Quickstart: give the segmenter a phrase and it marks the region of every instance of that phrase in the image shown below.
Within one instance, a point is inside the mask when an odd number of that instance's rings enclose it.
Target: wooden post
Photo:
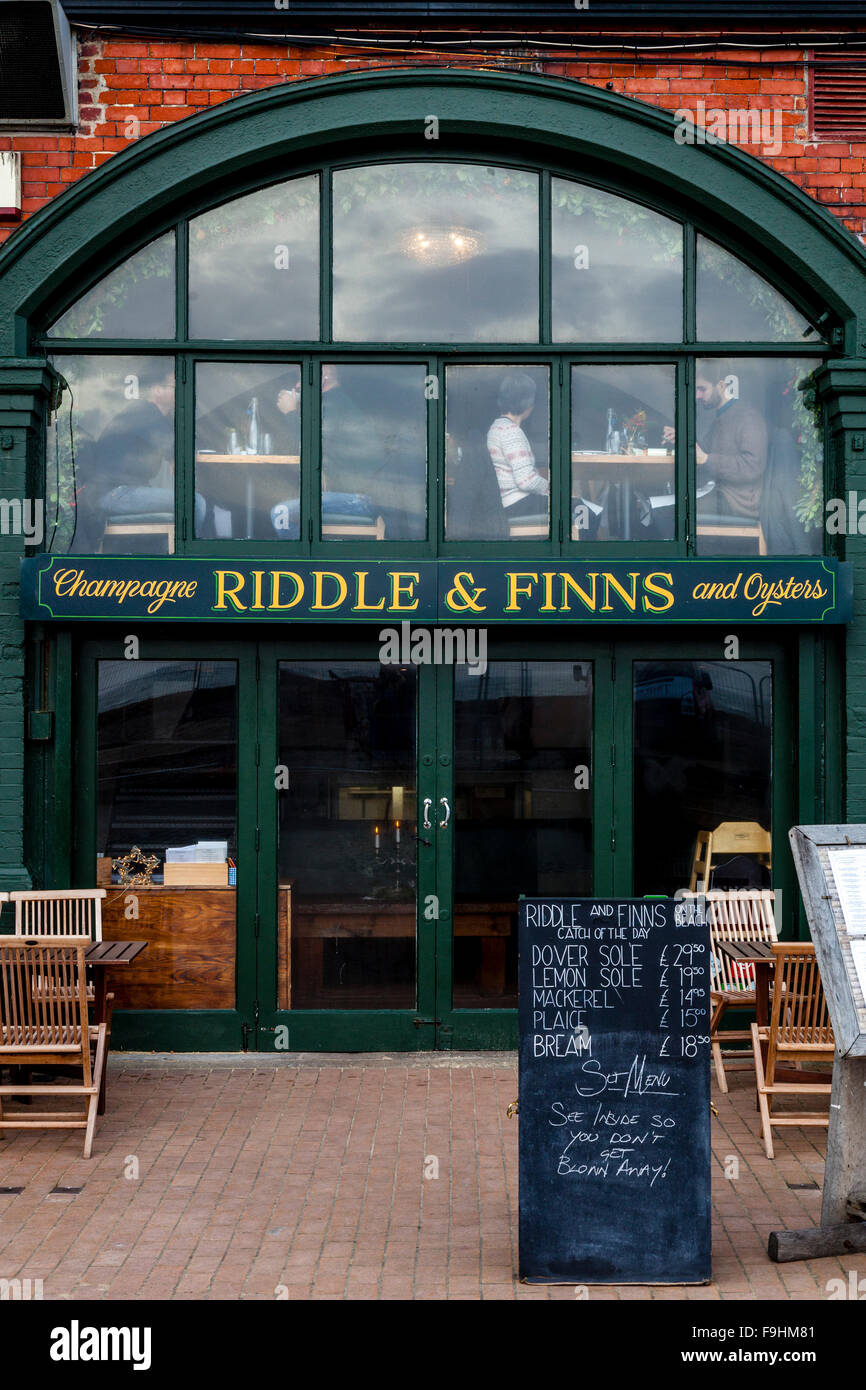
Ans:
[[[848,1202],[852,1193],[866,1190],[866,1058],[841,1057],[837,1054],[834,1063],[830,1117],[821,1217],[821,1226],[829,1226],[849,1220]]]

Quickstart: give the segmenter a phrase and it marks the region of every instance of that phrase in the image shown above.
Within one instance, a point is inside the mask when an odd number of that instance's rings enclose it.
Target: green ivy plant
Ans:
[[[732,300],[747,303],[759,311],[766,326],[766,340],[771,342],[802,341],[805,321],[803,317],[778,290],[740,259],[707,238],[701,237],[699,241],[698,272],[699,278],[707,274],[714,278]]]
[[[577,217],[589,214],[597,222],[601,233],[609,232],[619,240],[633,238],[636,246],[640,246],[643,258],[648,254],[655,263],[670,265],[682,260],[683,237],[681,224],[637,202],[571,180],[553,179],[552,202],[554,210],[559,209]]]
[[[823,520],[823,471],[824,459],[823,436],[823,408],[817,396],[813,372],[802,380],[792,379],[789,389],[794,388],[792,415],[795,438],[800,452],[800,496],[795,506],[795,513],[807,531],[819,528]]]

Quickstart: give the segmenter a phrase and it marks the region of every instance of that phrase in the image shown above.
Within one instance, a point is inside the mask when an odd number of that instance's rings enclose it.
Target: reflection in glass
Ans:
[[[572,539],[577,540],[611,539],[652,542],[674,538],[676,521],[673,428],[675,404],[675,368],[671,365],[578,366],[572,369]]]
[[[809,334],[810,324],[779,291],[738,258],[714,242],[699,234],[697,238],[697,336],[699,341],[741,341],[800,342]]]
[[[339,170],[333,174],[334,339],[338,341],[512,342],[538,340],[538,176],[518,170],[457,163],[403,163]]]
[[[238,539],[298,539],[299,533],[300,441],[300,365],[272,362],[268,363],[198,363],[196,369],[196,489],[208,503],[199,535]],[[282,524],[276,527],[271,514]]]
[[[67,382],[61,405],[47,429],[46,549],[60,553],[167,554],[175,550],[174,450],[175,446],[174,404],[175,372],[171,357],[128,357],[58,356],[51,363]],[[196,496],[196,518],[204,516],[204,499]]]
[[[328,538],[424,539],[426,532],[426,498],[427,404],[425,394],[425,364],[372,364],[354,365],[325,363],[321,378],[322,536]]]
[[[102,912],[106,938],[148,940],[148,949],[112,983],[118,1007],[228,1009],[235,1007],[236,890],[231,881],[237,873],[237,664],[227,661],[106,660],[98,662],[97,789],[97,882],[110,890]],[[137,848],[157,861],[150,886],[135,887],[139,915],[133,924],[125,916],[129,901],[111,864]]]
[[[416,671],[371,661],[309,662],[280,663],[279,710],[279,762],[291,770],[289,787],[279,792],[279,961],[278,1008],[409,1008],[415,1003],[417,825],[415,795]]]
[[[130,257],[101,279],[60,317],[49,330],[50,337],[83,339],[94,338],[174,338],[175,332],[176,297],[175,286],[175,235],[172,230]]]
[[[318,339],[319,331],[319,176],[309,175],[265,188],[220,206],[192,220],[189,229],[189,331],[191,337],[223,340]]]
[[[699,832],[712,831],[724,823],[753,823],[769,831],[771,810],[772,663],[768,662],[688,661],[635,661],[634,666],[634,893],[671,895],[689,887]],[[731,855],[715,866],[709,888],[771,887],[767,868],[750,855]]]
[[[823,546],[823,440],[808,379],[819,359],[715,358],[698,361],[694,372],[697,403],[697,545],[699,554],[820,554]]]
[[[517,1004],[517,903],[520,895],[589,895],[593,892],[591,760],[592,716],[592,664],[587,662],[493,661],[484,675],[472,674],[468,666],[455,667],[455,796],[454,1003],[456,1007],[508,1007]]]
[[[683,231],[678,223],[633,201],[567,179],[552,179],[552,279],[553,337],[555,342],[681,341],[683,326]]]
[[[547,367],[508,364],[496,366],[458,366],[446,368],[446,468],[445,527],[447,539],[489,540],[549,535],[549,375]]]

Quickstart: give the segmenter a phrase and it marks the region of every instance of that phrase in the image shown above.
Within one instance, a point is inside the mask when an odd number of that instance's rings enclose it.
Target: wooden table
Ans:
[[[631,506],[635,476],[646,469],[657,473],[660,468],[668,471],[672,481],[674,473],[674,453],[649,453],[609,453],[605,451],[573,451],[571,455],[574,479],[575,473],[589,469],[604,472],[610,469],[616,470],[615,482],[620,490],[622,504],[623,528],[622,540],[631,540]],[[652,477],[652,484],[656,483],[659,479]]]
[[[300,455],[251,454],[242,452],[237,454],[219,454],[200,451],[196,453],[196,463],[223,465],[233,464],[300,467]],[[245,479],[246,490],[247,536],[251,536],[254,522],[254,494],[253,475],[248,472]]]
[[[85,966],[93,968],[94,998],[94,1022],[98,1024],[108,1021],[106,1016],[107,1002],[106,994],[107,970],[130,964],[144,950],[148,943],[144,941],[118,941],[104,940],[91,944],[85,951]],[[98,1106],[98,1114],[104,1114],[106,1105],[106,1072],[103,1077]]]
[[[769,1000],[771,979],[775,968],[775,960],[770,943],[741,940],[730,941],[716,940],[714,944],[716,949],[727,957],[730,962],[736,966],[747,965],[754,967],[755,980],[756,1020],[759,1027],[767,1026],[769,1022]]]
[[[722,953],[734,964],[740,965],[747,964],[754,967],[755,977],[755,1020],[759,1028],[768,1027],[770,1020],[770,988],[775,969],[775,957],[770,943],[744,940],[723,941],[715,940],[715,948]],[[803,1073],[789,1068],[780,1068],[776,1066],[775,1079],[781,1083],[789,1082],[802,1084]],[[766,1069],[767,1044],[762,1042],[761,1048]]]

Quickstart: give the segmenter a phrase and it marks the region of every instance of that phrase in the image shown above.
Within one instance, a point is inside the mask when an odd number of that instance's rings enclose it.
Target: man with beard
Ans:
[[[704,447],[696,444],[697,482],[699,493],[709,480],[715,484],[713,490],[697,500],[697,517],[728,516],[758,523],[768,452],[768,432],[765,420],[757,410],[740,399],[740,380],[731,363],[721,359],[698,361],[696,371],[696,397],[703,410],[715,412]],[[672,426],[665,426],[663,440],[673,442],[676,434]]]

